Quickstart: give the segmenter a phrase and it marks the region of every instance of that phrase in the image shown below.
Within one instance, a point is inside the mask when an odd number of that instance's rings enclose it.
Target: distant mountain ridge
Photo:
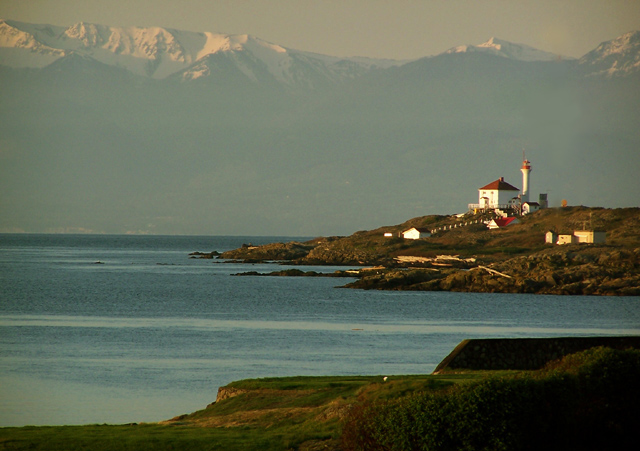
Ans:
[[[0,231],[90,230],[104,233],[226,234],[309,236],[342,234],[432,213],[459,213],[477,199],[478,188],[500,177],[519,187],[523,147],[532,163],[531,194],[548,193],[549,205],[558,207],[563,198],[571,205],[637,206],[638,178],[635,169],[640,166],[638,31],[605,43],[576,61],[494,38],[482,44],[411,61],[340,58],[284,48],[247,35],[185,32],[155,27],[118,28],[81,23],[67,28],[0,20],[0,212]]]
[[[574,58],[564,57],[553,53],[542,51],[526,45],[513,43],[493,37],[487,41],[478,45],[468,45],[458,46],[448,50],[445,53],[485,52],[491,54],[507,58],[523,61],[554,61],[562,59],[566,59],[570,60]]]
[[[258,80],[263,70],[279,82],[295,83],[299,66],[304,65],[308,68],[316,68],[311,72],[322,73],[329,78],[350,77],[372,67],[388,67],[402,62],[361,58],[341,58],[288,49],[249,35],[231,35],[207,32],[194,32],[156,27],[113,27],[82,22],[68,27],[29,24],[10,20],[0,20],[0,64],[12,67],[26,67],[41,68],[72,53],[80,53],[103,63],[124,68],[138,75],[159,79],[178,74],[184,80],[193,80],[210,74],[211,55],[224,55],[233,60],[240,71],[250,79]]]
[[[341,58],[286,48],[249,35],[232,35],[209,32],[195,32],[157,27],[116,27],[82,22],[66,27],[43,24],[32,24],[9,20],[0,20],[0,65],[16,68],[26,67],[41,68],[73,53],[79,53],[105,64],[124,68],[135,74],[156,79],[171,78],[190,81],[210,76],[218,62],[230,63],[247,78],[254,81],[274,81],[285,84],[312,87],[319,82],[338,82],[360,76],[371,70],[404,65],[407,61],[367,58]],[[636,31],[604,43],[581,58],[578,63],[590,74],[609,76],[629,75],[640,71],[640,32]],[[499,39],[494,37],[478,45],[460,45],[445,51],[440,54],[482,53],[519,61],[530,62],[570,60],[574,59]]]
[[[591,75],[622,76],[636,74],[640,72],[640,30],[626,33],[615,39],[601,43],[597,48],[584,55],[579,61],[580,65],[586,68]]]

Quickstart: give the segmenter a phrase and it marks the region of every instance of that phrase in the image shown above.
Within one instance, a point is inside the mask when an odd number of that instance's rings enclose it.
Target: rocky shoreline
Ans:
[[[636,267],[640,257],[640,248],[631,252],[603,247],[583,249],[572,247],[560,250],[556,249],[531,255],[513,258],[492,266],[477,265],[467,268],[443,267],[374,267],[324,273],[291,269],[262,273],[252,271],[235,274],[241,276],[331,277],[356,277],[356,281],[345,284],[345,288],[391,290],[485,292],[546,294],[561,295],[575,295],[640,296],[640,274]]]
[[[308,265],[344,266],[349,269],[327,273],[289,269],[263,274],[253,271],[237,275],[353,277],[357,279],[344,287],[363,289],[521,293],[564,295],[611,295],[640,296],[640,208],[616,209],[575,207],[543,210],[522,218],[520,224],[489,232],[483,224],[457,228],[450,225],[458,219],[445,216],[431,216],[416,218],[399,225],[355,233],[348,237],[324,237],[305,242],[274,243],[262,246],[245,245],[238,249],[204,257],[251,263],[267,261],[299,266]],[[545,244],[544,237],[547,230],[570,229],[585,221],[586,217],[592,224],[595,220],[607,234],[607,244],[581,244],[561,245]],[[406,240],[398,237],[400,230],[425,224],[433,228],[439,226],[448,230],[426,239]]]
[[[426,268],[403,268],[389,269],[366,275],[347,286],[351,288],[416,290],[552,294],[557,295],[615,295],[640,296],[640,272],[637,265],[640,260],[640,248],[630,251],[622,250],[606,246],[582,248],[576,245],[560,249],[554,248],[529,255],[517,257],[487,266],[477,265],[467,270],[455,268],[440,269]]]

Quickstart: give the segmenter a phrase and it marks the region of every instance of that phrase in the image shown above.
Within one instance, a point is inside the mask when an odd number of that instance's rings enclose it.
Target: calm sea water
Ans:
[[[0,235],[0,426],[143,422],[158,421],[203,408],[215,399],[218,387],[239,379],[277,376],[366,374],[373,375],[429,373],[463,338],[623,335],[640,334],[640,305],[638,297],[572,297],[492,294],[364,291],[335,288],[349,279],[304,278],[234,277],[230,274],[251,270],[270,271],[278,267],[274,264],[245,265],[189,258],[189,252],[235,249],[244,243],[260,244],[291,239],[280,237],[205,237],[45,235]],[[332,272],[335,268],[305,268]]]

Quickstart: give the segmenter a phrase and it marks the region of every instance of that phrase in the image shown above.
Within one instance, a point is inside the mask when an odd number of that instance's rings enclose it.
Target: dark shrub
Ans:
[[[358,406],[352,410],[343,428],[342,444],[345,450],[573,450],[609,449],[626,450],[637,444],[640,421],[640,389],[637,384],[640,377],[640,351],[619,351],[602,348],[597,348],[570,356],[542,371],[501,378],[493,378],[477,383],[461,386],[443,394],[418,394],[386,402]]]

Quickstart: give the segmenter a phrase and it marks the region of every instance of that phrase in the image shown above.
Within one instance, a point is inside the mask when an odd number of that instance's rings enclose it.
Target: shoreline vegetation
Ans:
[[[262,276],[350,277],[357,280],[345,284],[346,288],[390,290],[457,291],[575,295],[640,296],[640,208],[611,209],[582,207],[546,208],[519,218],[519,223],[490,231],[483,222],[490,217],[478,214],[464,217],[434,215],[415,218],[398,225],[358,232],[346,237],[321,237],[305,242],[274,243],[260,246],[244,245],[240,248],[226,252],[194,253],[193,257],[219,259],[226,261],[249,263],[276,262],[286,265],[343,266],[352,268],[328,273],[290,269],[265,273],[250,271],[237,274],[244,276]],[[545,233],[567,234],[586,229],[606,232],[606,242],[602,244],[545,244]],[[413,227],[439,230],[428,238],[414,240],[402,238],[401,232]]]
[[[0,449],[23,450],[60,450],[75,449],[108,450],[307,450],[355,451],[360,450],[431,450],[486,449],[525,450],[549,449],[568,450],[633,449],[637,438],[640,364],[639,337],[572,338],[530,339],[466,341],[457,346],[433,374],[416,375],[285,377],[241,380],[220,388],[216,401],[201,410],[157,423],[114,425],[58,426],[30,426],[0,429]],[[462,350],[481,356],[488,352],[526,362],[516,350],[534,344],[549,357],[529,370],[505,368],[480,370],[459,365]]]

